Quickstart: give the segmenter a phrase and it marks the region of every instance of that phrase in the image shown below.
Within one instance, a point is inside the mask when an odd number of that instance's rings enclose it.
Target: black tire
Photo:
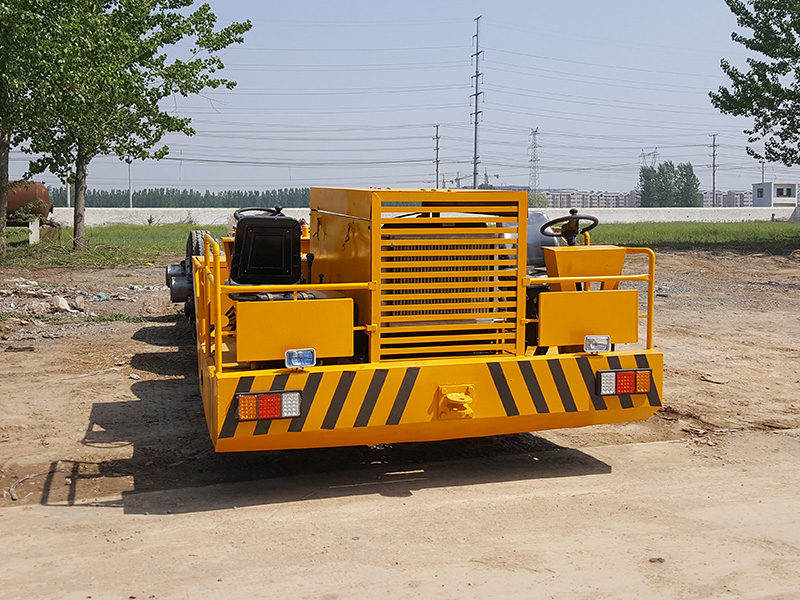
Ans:
[[[187,240],[186,251],[187,260],[193,256],[199,256],[204,254],[204,235],[211,233],[205,230],[194,230],[196,231],[191,231]]]
[[[186,246],[186,268],[188,277],[192,279],[192,269],[191,256],[200,256],[204,254],[204,235],[211,233],[205,230],[195,230],[190,232]],[[184,305],[184,312],[191,326],[192,333],[196,336],[195,323],[196,317],[194,301],[194,291],[191,297]]]

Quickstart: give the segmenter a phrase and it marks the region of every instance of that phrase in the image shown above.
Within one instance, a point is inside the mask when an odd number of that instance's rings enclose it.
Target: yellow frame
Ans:
[[[422,221],[475,230],[487,218],[447,217],[447,209],[461,209],[459,202],[473,202],[472,210],[498,210],[489,192],[443,191],[358,190],[350,197],[347,190],[329,190],[328,196],[349,215],[318,210],[329,217],[364,222],[371,220],[371,237],[356,237],[345,243],[368,244],[368,248],[354,247],[355,256],[368,256],[370,280],[286,285],[226,285],[228,259],[211,235],[205,235],[203,256],[193,258],[200,381],[210,436],[218,451],[262,450],[444,439],[646,419],[661,406],[663,365],[661,353],[653,349],[653,326],[655,254],[648,248],[624,248],[625,255],[647,255],[648,272],[631,274],[526,277],[526,246],[515,241],[527,239],[527,202],[515,196],[496,196],[510,207],[508,216],[492,217],[495,225],[459,242],[459,250],[447,250],[456,242],[445,238],[424,237],[431,231]],[[332,335],[361,332],[368,336],[369,360],[364,364],[329,364],[296,372],[283,368],[256,368],[235,358],[233,332],[225,315],[233,303],[227,295],[258,292],[291,293],[287,306],[304,304],[297,294],[313,290],[318,292],[363,293],[369,298],[369,315]],[[590,355],[581,353],[533,355],[534,347],[526,347],[526,326],[541,320],[525,317],[527,285],[546,284],[553,289],[573,288],[580,282],[586,292],[556,291],[547,294],[571,294],[579,305],[606,293],[613,310],[616,288],[624,281],[647,282],[646,312],[639,314],[637,293],[635,320],[646,319],[645,349]],[[434,317],[419,316],[409,320],[395,313],[426,308],[430,293],[415,290],[447,289],[451,284],[423,281],[458,273],[459,257],[472,257],[477,269],[468,274],[488,279],[457,286],[476,290],[467,318],[453,326],[464,350],[485,352],[466,356],[418,358],[416,349],[393,344],[384,334],[412,334],[418,343],[434,345],[454,339]],[[302,390],[314,400],[303,420],[234,423],[236,392],[261,392],[275,389]],[[628,398],[598,398],[591,387],[596,370],[643,367],[652,371],[652,393]],[[386,212],[381,196],[396,200],[421,194],[437,199],[419,225]],[[403,263],[381,262],[390,243],[414,261],[416,284],[404,283]],[[390,307],[382,305],[381,290],[409,290],[399,298],[409,303]],[[381,226],[406,225],[398,232],[423,241],[381,233]],[[490,246],[503,246],[497,234],[517,236],[505,245],[517,247],[501,252]],[[488,325],[479,321],[482,315],[499,316],[513,314],[512,321],[495,319]],[[547,345],[571,345],[576,339],[554,336]],[[566,319],[575,305],[567,303],[553,318]],[[433,308],[450,309],[459,303],[447,297]],[[414,250],[418,247],[443,246],[435,261],[426,249]],[[590,282],[596,282],[603,291],[591,291]]]

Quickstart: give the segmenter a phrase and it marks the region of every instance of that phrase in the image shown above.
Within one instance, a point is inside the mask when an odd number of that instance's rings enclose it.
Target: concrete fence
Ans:
[[[596,216],[602,223],[670,222],[730,222],[788,220],[800,220],[800,211],[790,208],[751,207],[747,208],[628,208],[580,209],[580,213]],[[201,226],[228,224],[234,209],[225,208],[87,208],[85,215],[86,227],[116,224],[145,225],[150,224],[154,225],[178,223],[189,223]],[[53,219],[64,226],[71,226],[73,222],[73,210],[65,208],[54,208]],[[291,217],[309,219],[309,209],[287,208],[283,212]],[[568,215],[568,209],[549,208],[540,210],[550,218]]]

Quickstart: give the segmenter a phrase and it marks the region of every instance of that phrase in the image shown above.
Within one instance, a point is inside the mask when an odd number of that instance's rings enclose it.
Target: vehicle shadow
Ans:
[[[120,448],[130,446],[129,458],[111,458],[99,462],[59,461],[53,464],[45,485],[41,504],[122,506],[126,513],[155,514],[197,512],[246,506],[373,494],[388,496],[412,496],[414,491],[431,488],[452,487],[530,480],[533,484],[540,479],[610,474],[611,466],[578,450],[561,447],[529,433],[437,442],[247,453],[216,454],[210,443],[197,382],[194,343],[188,330],[182,322],[145,326],[135,334],[138,339],[162,347],[178,344],[174,352],[141,352],[132,358],[131,365],[154,376],[133,383],[131,389],[137,400],[93,403],[82,443],[88,447],[109,449],[109,456],[120,456]],[[94,501],[99,489],[114,489],[112,478],[117,478],[122,500]]]

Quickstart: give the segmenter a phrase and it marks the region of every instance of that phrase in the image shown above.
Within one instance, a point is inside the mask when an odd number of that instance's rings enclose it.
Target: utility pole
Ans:
[[[536,194],[539,192],[539,180],[538,131],[538,127],[535,129],[531,129],[530,163],[529,182],[529,191]]]
[[[760,161],[761,167],[761,184],[765,183],[765,162],[766,161],[762,160]]]
[[[131,162],[132,161],[128,160],[128,172],[129,194],[129,208],[133,209],[132,194],[132,185],[131,166]]]
[[[717,144],[716,139],[718,134],[710,134],[710,137],[712,137],[712,206],[717,207],[716,194],[716,171],[717,167],[716,162],[716,154]]]
[[[439,126],[438,124],[434,126],[435,132],[435,137],[433,138],[435,142],[435,160],[434,158],[435,166],[435,185],[437,190],[439,187]]]
[[[474,125],[473,156],[473,189],[477,189],[479,156],[478,155],[478,127],[480,115],[483,112],[478,109],[479,98],[484,93],[479,90],[479,85],[482,74],[479,69],[480,58],[483,53],[480,49],[479,42],[479,24],[482,16],[475,17],[476,27],[476,32],[473,37],[475,44],[475,51],[472,55],[475,65],[475,72],[472,77],[474,81],[474,92],[471,96],[474,100],[474,109],[472,116]]]

